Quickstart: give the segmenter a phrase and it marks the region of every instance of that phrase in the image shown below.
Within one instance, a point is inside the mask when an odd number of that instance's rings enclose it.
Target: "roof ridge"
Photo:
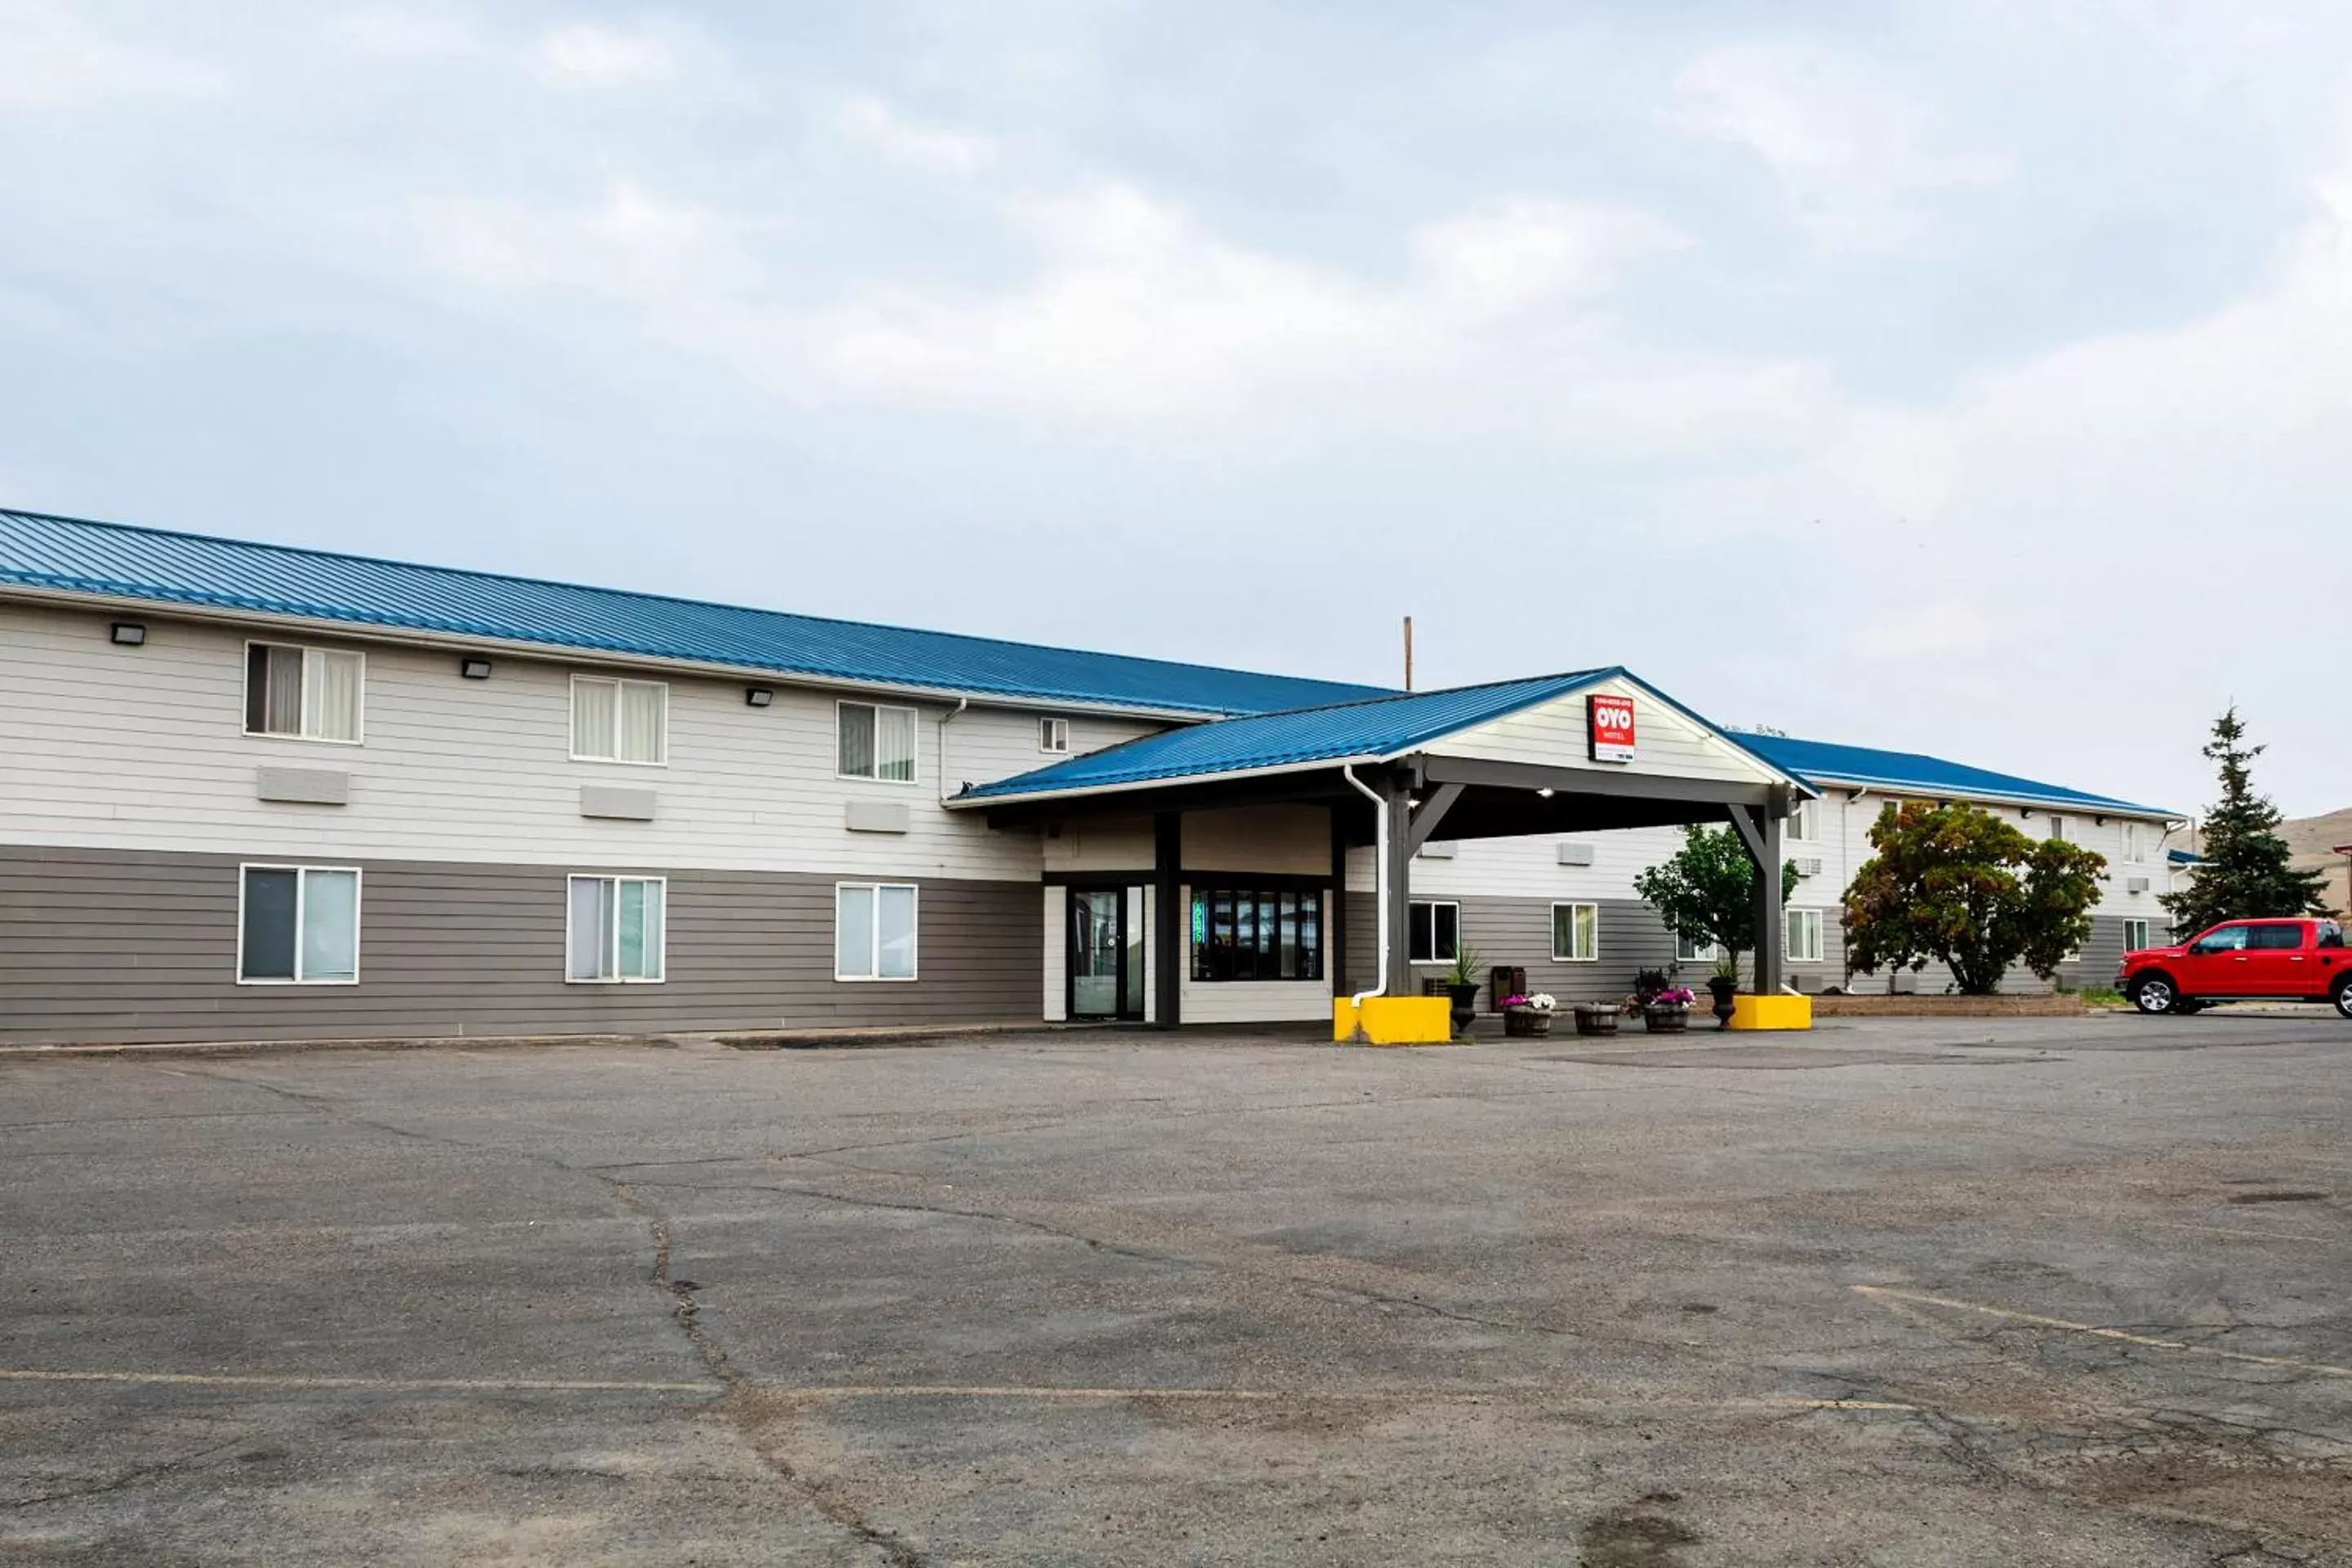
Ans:
[[[1029,642],[982,633],[952,631],[745,605],[470,567],[445,565],[353,552],[215,535],[0,505],[0,518],[16,518],[152,537],[330,560],[486,581],[614,596],[705,610],[778,616],[819,625],[921,637],[942,637],[1006,648],[1112,659],[1170,668],[1362,689],[1368,696],[1347,700],[1376,700],[1385,695],[1402,695],[1351,680],[1283,673],[1047,643]],[[1225,716],[1244,717],[1260,710],[1232,710]]]
[[[1620,669],[1613,666],[1510,678],[1420,690],[1398,691],[1299,707],[1235,714],[1211,722],[1223,723],[1253,719],[1271,719],[1391,702],[1459,694],[1492,689],[1599,677]]]

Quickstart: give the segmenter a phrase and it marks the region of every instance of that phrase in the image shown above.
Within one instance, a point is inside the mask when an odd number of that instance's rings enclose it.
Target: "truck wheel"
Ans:
[[[2332,1001],[2340,1016],[2352,1019],[2352,975],[2347,975],[2338,980],[2332,993]]]
[[[2180,999],[2169,977],[2160,974],[2151,974],[2140,978],[2134,983],[2130,991],[2130,1000],[2142,1014],[2163,1015],[2179,1011]]]

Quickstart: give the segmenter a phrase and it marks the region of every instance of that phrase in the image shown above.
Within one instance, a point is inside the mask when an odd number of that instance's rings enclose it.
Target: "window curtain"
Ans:
[[[913,710],[887,708],[877,710],[877,776],[885,780],[909,782],[916,777],[917,716]]]
[[[576,878],[570,880],[570,937],[569,978],[577,981],[593,981],[612,978],[610,939],[613,928],[614,881],[608,878]]]
[[[876,777],[876,709],[864,704],[843,704],[838,709],[838,772],[845,776]]]
[[[585,758],[610,759],[616,756],[614,682],[598,679],[576,679],[573,684],[573,749],[576,755]]]
[[[360,739],[362,660],[359,654],[312,649],[303,653],[300,689],[302,707],[301,731],[305,736],[353,742]]]
[[[356,977],[358,876],[349,870],[306,870],[303,875],[301,951],[301,980],[349,980]]]
[[[873,978],[876,973],[875,935],[875,889],[870,887],[843,886],[836,890],[836,975],[844,979]]]
[[[916,976],[917,943],[916,889],[907,887],[884,887],[877,889],[878,961],[877,973],[884,979],[908,979]]]
[[[266,689],[263,731],[270,734],[299,735],[303,734],[303,684],[304,653],[299,648],[271,647],[266,649]]]
[[[664,725],[667,688],[657,683],[624,682],[620,685],[618,759],[635,763],[661,763],[664,759]]]

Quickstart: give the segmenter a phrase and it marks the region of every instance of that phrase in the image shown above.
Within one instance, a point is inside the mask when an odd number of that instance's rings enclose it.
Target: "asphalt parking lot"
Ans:
[[[1676,1568],[1739,1563],[2242,1564],[2352,1561],[2352,1026],[2308,1016],[1837,1023],[1806,1037],[1541,1041],[1393,1052],[1289,1041],[1064,1033],[845,1051],[605,1047],[54,1061],[0,1067],[0,1561],[83,1563],[1479,1563]]]

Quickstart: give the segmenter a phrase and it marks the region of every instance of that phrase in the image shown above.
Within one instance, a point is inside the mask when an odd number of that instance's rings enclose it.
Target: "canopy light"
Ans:
[[[460,672],[463,679],[474,680],[484,680],[489,678],[492,668],[491,661],[486,658],[466,658],[460,661]]]
[[[110,641],[116,645],[129,647],[142,647],[146,639],[146,629],[142,623],[118,621],[112,623],[110,628]]]
[[[1549,799],[1555,795],[1555,790],[1549,786],[1538,788],[1537,793],[1540,798]]]
[[[772,704],[774,694],[772,689],[761,687],[750,687],[745,689],[745,700],[748,706],[754,708],[767,708]]]

